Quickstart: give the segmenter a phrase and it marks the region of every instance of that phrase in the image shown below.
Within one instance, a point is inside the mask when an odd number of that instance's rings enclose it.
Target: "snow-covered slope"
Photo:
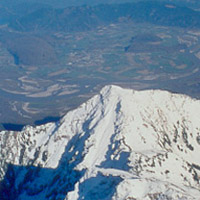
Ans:
[[[95,96],[75,110],[68,113],[58,122],[35,127],[27,127],[21,132],[0,132],[0,176],[1,180],[0,189],[0,199],[37,200],[49,199],[70,200],[110,200],[175,200],[200,199],[200,101],[185,96],[157,90],[141,91],[135,91],[114,86],[106,86],[101,90],[100,94]]]

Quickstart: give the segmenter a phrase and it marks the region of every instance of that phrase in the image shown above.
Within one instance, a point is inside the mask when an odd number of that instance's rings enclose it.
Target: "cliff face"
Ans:
[[[125,89],[115,86],[106,86],[101,90],[100,94],[95,96],[75,110],[68,113],[58,122],[35,127],[25,127],[22,132],[0,132],[0,176],[1,180],[0,193],[2,199],[32,199],[60,199],[84,199],[88,200],[129,199],[144,200],[175,199],[200,199],[200,159],[199,155],[200,147],[200,102],[183,95],[174,94],[164,91],[155,90],[143,91],[136,91]]]

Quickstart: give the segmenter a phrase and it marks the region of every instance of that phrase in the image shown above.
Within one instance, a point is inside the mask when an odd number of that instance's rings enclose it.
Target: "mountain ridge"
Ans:
[[[50,7],[41,7],[41,9],[36,9],[32,12],[27,13],[21,17],[21,15],[16,18],[10,20],[9,19],[7,23],[10,28],[16,31],[28,32],[47,31],[63,31],[68,32],[75,31],[86,31],[91,30],[99,26],[103,26],[107,24],[114,23],[123,20],[131,20],[135,22],[145,22],[160,25],[179,27],[186,28],[200,28],[199,18],[200,20],[200,12],[185,6],[177,5],[173,3],[157,1],[140,1],[138,2],[131,3],[113,4],[103,4],[92,6],[87,5],[66,7],[66,8],[55,9]]]
[[[9,187],[10,195],[14,195],[15,199],[113,199],[147,199],[151,200],[158,199],[197,199],[200,195],[200,175],[199,171],[200,161],[198,154],[200,147],[200,133],[199,118],[200,102],[184,95],[174,94],[159,90],[137,91],[109,85],[103,88],[101,92],[75,110],[69,112],[58,122],[35,127],[26,126],[22,132],[1,132],[0,137],[1,156],[0,163],[1,175],[0,194],[5,194]]]

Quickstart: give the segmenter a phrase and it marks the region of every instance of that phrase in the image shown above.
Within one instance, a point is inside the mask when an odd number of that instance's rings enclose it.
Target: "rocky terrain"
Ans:
[[[21,132],[3,131],[0,134],[0,192],[1,200],[13,199],[24,200],[34,199],[79,200],[83,199],[90,200],[110,199],[117,200],[198,200],[200,196],[200,159],[199,155],[200,145],[200,101],[184,95],[174,94],[164,91],[158,90],[136,91],[128,89],[123,89],[117,86],[105,86],[100,93],[76,109],[67,113],[58,123],[50,123],[36,127],[26,126]]]

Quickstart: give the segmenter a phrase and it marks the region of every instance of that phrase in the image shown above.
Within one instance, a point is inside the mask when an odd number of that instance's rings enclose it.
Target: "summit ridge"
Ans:
[[[3,199],[42,199],[61,199],[70,200],[89,199],[118,200],[124,199],[145,200],[198,200],[200,196],[200,159],[199,155],[200,145],[200,101],[184,95],[170,93],[166,91],[156,90],[137,91],[129,89],[124,89],[117,86],[110,85],[104,87],[99,93],[76,109],[67,113],[60,121],[35,127],[27,126],[20,132],[4,131],[0,132],[0,193]]]

